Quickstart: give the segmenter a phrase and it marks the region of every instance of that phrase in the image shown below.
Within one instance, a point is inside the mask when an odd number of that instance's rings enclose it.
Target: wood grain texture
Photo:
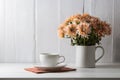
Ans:
[[[35,43],[34,34],[34,26],[35,28],[34,23],[34,0],[17,0],[16,3],[16,20],[15,35],[15,42],[16,48],[15,46],[16,50],[15,48],[16,52],[16,62],[34,62],[34,56],[35,54],[34,49],[35,45],[34,47]]]
[[[13,79],[17,80],[21,79],[23,80],[24,78],[27,79],[40,79],[38,80],[45,79],[45,80],[49,79],[58,80],[56,79],[60,80],[59,79],[65,80],[64,79],[72,80],[71,79],[75,80],[73,79],[80,79],[78,80],[85,79],[89,79],[87,80],[91,79],[92,80],[91,78],[95,78],[93,80],[98,80],[96,79],[104,80],[108,79],[108,80],[112,78],[112,80],[114,80],[114,78],[119,79],[120,79],[120,64],[115,64],[117,63],[111,64],[110,63],[104,64],[97,64],[96,68],[77,68],[76,67],[77,71],[66,72],[62,73],[61,71],[61,73],[57,72],[39,74],[35,74],[28,72],[27,72],[23,69],[26,68],[32,67],[36,65],[37,65],[39,64],[21,63],[0,63],[0,79],[2,80],[6,79],[10,79],[11,80],[11,79],[15,80]],[[71,65],[72,68],[75,67],[74,64],[68,64],[70,68]]]
[[[119,11],[120,5],[119,6],[120,0],[114,0],[114,22],[113,35],[114,35],[113,38],[113,54],[114,52],[113,57],[113,62],[120,62],[120,15],[119,17],[120,13],[120,9]]]
[[[0,10],[0,39],[1,37],[0,42],[0,62],[33,62],[34,46],[34,15],[33,16],[34,10],[33,6],[34,4],[33,0],[0,0],[1,7]]]
[[[5,0],[0,0],[0,62],[4,62],[4,59],[5,55],[4,53],[5,49],[4,51],[5,47]]]
[[[14,62],[16,58],[16,53],[15,50],[16,52],[15,47],[16,47],[15,44],[15,34],[16,20],[16,4],[15,6],[16,1],[14,0],[9,1],[11,0],[5,0],[5,39],[4,46],[5,44],[4,51],[4,55],[5,53],[4,60],[6,62]]]

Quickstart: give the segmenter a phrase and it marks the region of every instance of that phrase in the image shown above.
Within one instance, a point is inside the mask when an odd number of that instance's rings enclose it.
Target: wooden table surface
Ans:
[[[114,63],[116,64],[110,63],[112,64],[99,64],[95,67],[97,68],[77,68],[77,71],[66,72],[60,73],[49,73],[37,74],[29,72],[24,70],[24,68],[32,67],[36,65],[37,64],[29,63],[0,63],[0,78],[120,78],[120,64]]]

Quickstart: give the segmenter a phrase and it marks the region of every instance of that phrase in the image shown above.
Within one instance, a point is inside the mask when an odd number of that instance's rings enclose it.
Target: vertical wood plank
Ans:
[[[4,46],[5,42],[5,0],[0,0],[0,62],[4,62],[4,58],[5,56],[4,52],[5,44]]]
[[[83,0],[60,0],[60,23],[64,21],[64,20],[70,16],[78,13],[82,13],[83,7]],[[59,49],[60,53],[60,54],[64,55],[66,58],[66,62],[69,63],[75,63],[75,54],[76,56],[75,51],[75,46],[71,46],[70,41],[69,39],[62,39],[59,41],[60,51]]]
[[[37,15],[36,30],[36,42],[37,50],[36,48],[37,53],[36,55],[37,63],[39,60],[39,53],[48,52],[58,52],[58,39],[57,34],[58,18],[58,0],[51,0],[53,1],[49,0],[37,0]]]
[[[5,24],[4,22],[5,26],[5,38],[4,47],[5,45],[4,50],[4,54],[6,54],[2,57],[4,57],[4,61],[7,62],[15,62],[16,58],[16,54],[15,49],[16,45],[15,47],[15,34],[16,20],[16,13],[15,15],[16,11],[15,13],[16,9],[16,1],[14,0],[5,0],[5,5],[4,3],[5,7],[5,14],[4,12],[5,16]]]
[[[34,0],[0,0],[0,31],[0,62],[33,62],[34,58],[33,56],[35,55],[34,50],[34,44],[35,46],[34,39]]]
[[[92,4],[90,9],[92,10],[90,10],[92,15],[95,16],[99,17],[103,20],[106,21],[111,24],[112,29],[114,25],[113,22],[113,18],[114,20],[113,15],[114,17],[113,13],[114,9],[113,8],[113,1],[115,0],[92,0],[91,4]],[[112,62],[113,49],[112,45],[113,47],[112,38],[113,40],[113,35],[106,37],[102,39],[101,43],[102,45],[100,46],[103,46],[105,50],[105,54],[104,57],[98,62]],[[95,55],[99,56],[101,52],[100,50],[97,50],[97,54]]]
[[[34,35],[34,0],[17,0],[16,3],[16,23],[15,32],[15,36],[16,52],[16,62],[34,62],[34,54],[35,56],[34,49],[35,42]]]
[[[114,0],[114,23],[113,36],[114,34],[113,39],[113,54],[114,52],[113,57],[113,62],[120,62],[120,30],[119,32],[120,28],[120,15],[119,17],[120,13],[120,9],[119,11],[120,5],[119,6],[120,0]]]
[[[85,1],[84,4],[85,13],[87,13],[92,14],[93,12],[92,13],[93,8],[92,10],[93,5],[92,7],[93,4],[92,4],[94,0],[83,0]]]

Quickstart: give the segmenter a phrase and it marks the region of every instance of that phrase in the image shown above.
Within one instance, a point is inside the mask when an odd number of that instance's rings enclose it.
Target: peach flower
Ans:
[[[62,30],[58,30],[58,35],[60,38],[64,38],[64,31]]]
[[[64,38],[65,35],[64,28],[66,26],[61,24],[58,29],[58,35],[60,38]]]
[[[71,16],[67,19],[65,21],[66,26],[67,25],[72,24],[73,20],[78,19],[80,19],[81,15],[80,14],[76,14],[76,15]]]
[[[75,37],[76,35],[76,30],[77,32],[76,25],[72,24],[71,24],[69,25],[66,27],[65,27],[64,31],[65,29],[65,34],[70,37]]]
[[[88,33],[89,35],[91,31],[90,25],[89,27],[89,24],[85,23],[79,23],[81,24],[77,26],[78,32],[78,34],[84,37],[88,37]]]

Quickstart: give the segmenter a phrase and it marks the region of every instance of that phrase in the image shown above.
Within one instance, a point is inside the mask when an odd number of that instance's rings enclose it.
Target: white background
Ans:
[[[70,45],[70,43],[69,39],[59,39],[57,36],[57,29],[60,23],[64,21],[65,19],[71,15],[78,13],[82,13],[83,5],[83,0],[0,0],[0,62],[39,62],[39,53],[48,52],[57,52],[62,55],[66,56],[66,62],[69,63],[74,63],[75,61],[75,47]],[[85,0],[85,12],[86,12],[92,15],[100,17],[101,19],[106,21],[110,23],[112,27],[112,35],[108,37],[106,37],[101,41],[102,45],[105,49],[105,55],[99,62],[103,63],[110,62],[120,62],[120,53],[119,55],[120,49],[120,35],[119,27],[120,25],[120,21],[119,23],[120,18],[119,14],[120,14],[119,6],[120,0]],[[97,52],[97,56],[99,56],[101,51],[99,49]]]

